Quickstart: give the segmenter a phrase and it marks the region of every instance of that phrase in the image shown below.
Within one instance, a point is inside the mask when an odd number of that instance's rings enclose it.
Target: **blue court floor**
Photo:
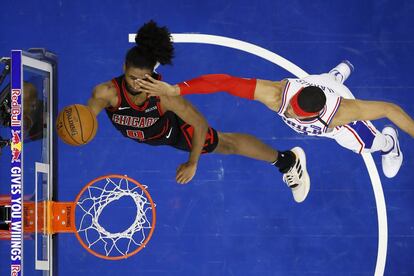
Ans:
[[[312,184],[310,194],[304,204],[296,204],[278,172],[268,164],[236,156],[206,155],[201,158],[196,176],[190,184],[182,186],[174,182],[176,166],[186,161],[187,154],[167,147],[153,147],[137,144],[124,138],[114,129],[105,115],[100,115],[97,137],[89,144],[78,148],[59,143],[59,201],[72,201],[85,184],[96,177],[111,173],[125,174],[148,186],[157,207],[157,225],[153,236],[146,248],[131,258],[121,261],[108,261],[96,258],[84,250],[72,234],[59,235],[57,275],[293,275],[374,275],[376,270],[387,275],[414,275],[414,141],[408,134],[400,132],[400,142],[404,155],[404,163],[398,175],[392,179],[385,178],[381,170],[380,155],[373,155],[379,174],[385,200],[387,229],[382,228],[380,237],[376,202],[372,183],[362,157],[338,146],[334,141],[297,135],[272,112],[259,104],[220,93],[206,96],[195,95],[187,97],[205,116],[213,127],[220,131],[250,133],[278,149],[284,150],[298,145],[306,150]],[[174,33],[197,33],[223,36],[255,44],[286,58],[309,73],[325,73],[344,59],[349,59],[356,69],[346,83],[356,98],[393,101],[414,117],[414,2],[407,0],[388,1],[362,0],[336,1],[306,0],[222,1],[131,1],[18,1],[4,0],[1,5],[0,30],[0,55],[7,56],[11,49],[47,48],[59,55],[59,108],[76,103],[86,104],[94,86],[121,74],[124,55],[131,45],[127,36],[151,18],[166,26]],[[249,53],[214,45],[177,43],[174,64],[157,69],[167,82],[175,83],[206,73],[226,73],[238,76],[277,80],[294,76],[279,66]],[[9,193],[9,150],[0,157],[0,193]],[[9,243],[0,241],[0,275],[9,275]],[[379,130],[390,121],[380,120],[374,123]],[[385,241],[386,248],[378,248],[379,240]],[[26,270],[25,275],[36,275]],[[377,260],[379,254],[385,258]]]

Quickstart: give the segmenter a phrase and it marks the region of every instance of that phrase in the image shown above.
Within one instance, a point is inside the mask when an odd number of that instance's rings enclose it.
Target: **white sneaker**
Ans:
[[[306,167],[306,158],[305,153],[302,148],[296,147],[290,150],[295,154],[296,158],[295,165],[287,172],[283,174],[283,180],[291,189],[293,194],[294,200],[298,203],[303,202],[306,198],[310,189],[310,179]]]
[[[336,81],[342,83],[346,82],[345,81],[350,75],[354,70],[354,66],[348,60],[344,60],[328,73],[334,76]]]
[[[385,176],[389,178],[393,178],[398,172],[402,164],[403,159],[403,155],[400,149],[398,138],[398,133],[396,129],[390,126],[386,127],[382,130],[382,134],[391,137],[394,143],[393,147],[390,151],[382,153],[382,168]]]

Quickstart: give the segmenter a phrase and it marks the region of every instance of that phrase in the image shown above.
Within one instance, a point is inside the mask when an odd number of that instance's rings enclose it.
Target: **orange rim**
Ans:
[[[143,249],[147,244],[151,238],[153,234],[155,228],[156,222],[156,216],[155,205],[149,193],[144,186],[137,181],[125,175],[113,174],[103,176],[99,177],[91,181],[86,185],[83,188],[78,194],[75,201],[76,205],[82,195],[86,190],[90,186],[99,181],[103,179],[110,178],[119,178],[126,179],[131,182],[138,186],[144,192],[150,203],[152,211],[152,215],[151,228],[149,234],[143,242],[138,248],[131,252],[125,255],[113,257],[100,254],[100,253],[96,252],[87,246],[79,235],[77,229],[74,233],[81,244],[88,252],[97,257],[102,258],[108,260],[116,260],[125,259],[134,255]]]

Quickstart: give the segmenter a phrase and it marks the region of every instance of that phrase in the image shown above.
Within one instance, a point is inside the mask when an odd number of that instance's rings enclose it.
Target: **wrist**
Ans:
[[[194,166],[197,166],[198,164],[198,160],[195,160],[190,158],[187,162],[187,164]]]
[[[179,96],[181,94],[180,91],[180,87],[178,85],[174,85],[173,87],[172,85],[172,91],[171,89],[172,95],[177,96]]]

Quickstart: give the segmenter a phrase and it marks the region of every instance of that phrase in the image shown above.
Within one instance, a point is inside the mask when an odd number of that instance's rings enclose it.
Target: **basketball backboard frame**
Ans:
[[[14,49],[11,53],[11,105],[12,109],[11,116],[11,134],[12,138],[11,147],[12,151],[11,166],[11,199],[12,211],[11,234],[11,275],[23,275],[26,270],[37,271],[36,275],[53,275],[55,265],[54,258],[56,244],[52,235],[37,232],[39,228],[46,229],[39,226],[36,219],[35,221],[34,246],[25,241],[23,232],[24,226],[24,209],[25,201],[32,200],[34,195],[35,214],[38,210],[37,203],[44,200],[57,200],[56,186],[57,182],[56,166],[57,156],[55,136],[53,130],[57,104],[56,98],[57,78],[57,59],[54,54],[43,49],[30,49],[29,52]],[[42,126],[42,138],[38,145],[41,149],[41,157],[33,162],[28,163],[30,169],[25,167],[25,136],[25,113],[24,92],[25,75],[28,71],[33,75],[39,74],[42,84],[41,95],[43,95]],[[25,260],[25,251],[34,250],[34,267],[27,267]],[[26,191],[28,183],[33,183],[32,191]]]

